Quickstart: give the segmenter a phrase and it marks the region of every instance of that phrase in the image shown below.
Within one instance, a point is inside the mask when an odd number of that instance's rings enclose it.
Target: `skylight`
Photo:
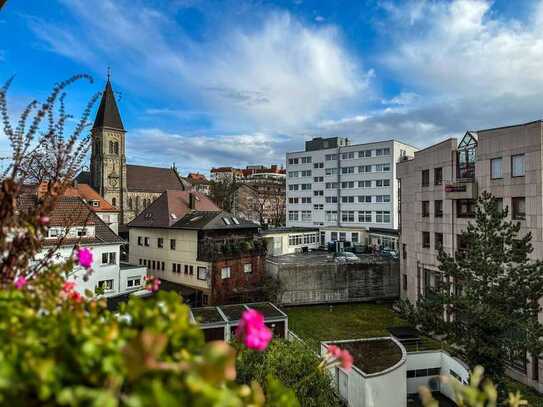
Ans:
[[[232,217],[232,222],[233,220],[234,224],[238,225],[240,224],[239,220],[235,217]]]
[[[222,218],[223,220],[226,225],[230,225],[230,220],[228,218],[224,217]]]

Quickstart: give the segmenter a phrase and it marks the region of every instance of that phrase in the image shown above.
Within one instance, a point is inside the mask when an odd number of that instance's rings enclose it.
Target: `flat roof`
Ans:
[[[418,150],[418,147],[408,143],[395,139],[389,139],[385,140],[381,140],[355,144],[351,144],[342,146],[332,147],[315,150],[305,150],[289,152],[285,154],[291,154],[310,153],[315,151],[332,150],[336,150],[339,148],[341,149],[349,147],[365,146],[373,144],[388,143],[392,142],[393,143],[397,143],[411,147]],[[309,140],[305,140],[304,143],[307,141],[312,141],[313,139]]]
[[[288,318],[287,314],[282,311],[276,306],[269,302],[262,302],[258,303],[236,304],[194,308],[190,309],[194,320],[204,327],[207,325],[217,325],[230,323],[239,321],[244,311],[250,309],[254,309],[260,312],[264,317],[265,321],[277,319],[286,319]]]
[[[314,227],[316,228],[308,227],[278,227],[276,228],[275,228],[263,230],[259,233],[262,235],[276,234],[283,233],[293,233],[314,232],[318,232],[320,228]]]
[[[334,253],[321,250],[315,250],[305,253],[295,253],[278,256],[271,256],[266,260],[273,263],[282,264],[334,264],[335,262]],[[360,260],[360,262],[342,263],[340,264],[371,264],[391,261],[389,258],[371,254],[357,254],[356,255]]]

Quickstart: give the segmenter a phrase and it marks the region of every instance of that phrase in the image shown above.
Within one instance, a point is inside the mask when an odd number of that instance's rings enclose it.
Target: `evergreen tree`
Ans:
[[[472,366],[481,365],[485,366],[486,373],[499,383],[503,377],[507,363],[513,360],[523,358],[528,352],[535,356],[541,354],[543,342],[543,327],[538,321],[539,301],[543,295],[543,261],[529,259],[529,254],[533,251],[530,233],[519,237],[520,223],[507,220],[508,209],[499,209],[496,200],[489,192],[484,192],[478,200],[475,213],[475,223],[471,222],[461,236],[466,248],[451,255],[440,248],[438,257],[441,277],[437,284],[415,306],[406,302],[401,305],[407,317],[424,331],[440,336]]]

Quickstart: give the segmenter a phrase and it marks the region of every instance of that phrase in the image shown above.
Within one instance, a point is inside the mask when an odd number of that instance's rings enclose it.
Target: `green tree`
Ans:
[[[301,342],[273,341],[265,352],[259,352],[248,350],[241,351],[238,355],[237,361],[238,383],[244,384],[253,382],[266,383],[266,378],[270,376],[276,377],[282,384],[295,391],[298,399],[303,407],[328,407],[341,405],[338,397],[331,386],[331,378],[327,370],[320,367],[321,359]],[[264,387],[264,391],[267,395],[270,388],[268,384]]]
[[[500,210],[495,199],[490,193],[484,192],[477,201],[474,222],[470,222],[460,236],[467,246],[453,254],[440,249],[439,256],[441,280],[415,305],[403,302],[402,309],[408,318],[427,332],[442,336],[471,366],[482,365],[490,377],[499,384],[503,377],[507,362],[524,357],[528,351],[533,355],[540,355],[542,348],[543,328],[537,319],[540,308],[538,301],[543,295],[543,263],[539,260],[530,260],[528,255],[532,252],[531,233],[520,237],[520,223],[507,220],[508,209]]]

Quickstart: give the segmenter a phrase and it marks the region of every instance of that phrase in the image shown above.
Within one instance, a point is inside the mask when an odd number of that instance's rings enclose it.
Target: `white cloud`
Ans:
[[[450,2],[408,3],[403,10],[408,15],[413,7],[417,7],[417,14],[425,17],[412,20],[413,24],[400,29],[401,35],[396,36],[394,45],[383,59],[386,65],[399,75],[403,82],[431,92],[446,92],[447,95],[464,97],[482,95],[491,95],[496,96],[505,94],[528,95],[539,91],[543,85],[543,6],[542,2],[538,3],[530,20],[522,23],[512,19],[501,18],[493,11],[491,2],[483,0],[457,0]],[[398,21],[400,13],[390,15]]]
[[[357,103],[362,92],[368,89],[372,71],[363,71],[359,62],[343,45],[339,32],[332,26],[322,25],[317,28],[309,27],[287,13],[269,13],[252,27],[225,23],[226,29],[218,28],[214,35],[204,42],[196,42],[185,35],[183,29],[168,15],[140,3],[127,5],[121,2],[109,0],[90,1],[74,0],[62,2],[71,12],[77,24],[59,26],[39,20],[31,20],[30,26],[38,37],[55,52],[86,63],[97,71],[104,71],[104,65],[112,64],[114,80],[123,80],[126,86],[132,86],[142,79],[151,90],[178,99],[189,99],[200,108],[214,111],[218,122],[246,121],[258,129],[276,129],[282,126],[297,126],[315,119],[350,102]],[[80,55],[76,46],[83,42],[89,50]]]

